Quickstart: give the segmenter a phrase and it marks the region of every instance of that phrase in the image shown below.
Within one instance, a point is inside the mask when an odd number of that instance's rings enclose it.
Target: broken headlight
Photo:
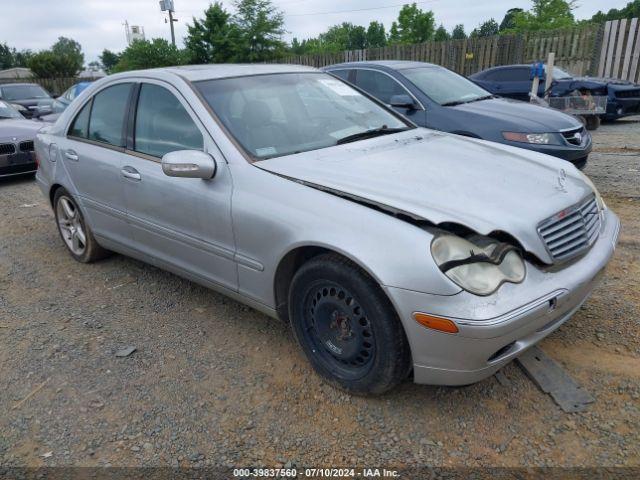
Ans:
[[[521,283],[524,279],[526,274],[525,264],[518,250],[514,246],[485,237],[473,238],[473,242],[451,234],[443,234],[434,238],[431,245],[431,251],[434,259],[441,270],[447,277],[462,288],[474,294],[485,296],[495,292],[503,282]]]

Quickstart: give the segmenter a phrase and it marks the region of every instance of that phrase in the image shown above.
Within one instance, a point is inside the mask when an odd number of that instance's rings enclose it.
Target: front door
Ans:
[[[134,248],[179,270],[237,291],[237,268],[234,259],[235,248],[231,220],[231,205],[232,181],[226,162],[180,93],[169,85],[149,82],[140,84],[130,148],[121,169],[127,211],[133,234]],[[168,152],[194,149],[208,151],[217,161],[216,176],[210,180],[169,177],[162,172],[161,157]]]

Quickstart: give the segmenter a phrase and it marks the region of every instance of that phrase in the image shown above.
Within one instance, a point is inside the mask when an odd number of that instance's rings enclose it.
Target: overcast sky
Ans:
[[[95,60],[104,48],[119,52],[126,47],[124,21],[144,27],[147,38],[160,37],[170,39],[169,25],[165,23],[165,15],[161,13],[157,0],[2,0],[2,17],[0,24],[0,43],[5,42],[16,48],[37,50],[49,47],[60,36],[70,37],[81,43],[87,62]],[[290,40],[294,36],[300,39],[315,36],[324,31],[330,26],[344,21],[365,25],[374,20],[383,22],[388,29],[403,3],[411,3],[400,0],[272,0],[285,14],[286,39]],[[531,5],[530,0],[432,0],[418,3],[420,8],[434,11],[437,24],[443,23],[449,31],[455,24],[463,23],[467,33],[481,22],[492,17],[500,22],[508,8],[517,7],[528,9]],[[175,0],[176,17],[180,20],[176,24],[176,39],[180,46],[186,33],[186,23],[190,23],[193,16],[200,17],[210,2],[206,0]],[[623,7],[630,0],[578,0],[579,5],[575,13],[578,19],[589,18],[600,9],[605,10]],[[222,2],[228,10],[233,11],[233,1],[226,0]],[[376,10],[346,12],[366,8]]]

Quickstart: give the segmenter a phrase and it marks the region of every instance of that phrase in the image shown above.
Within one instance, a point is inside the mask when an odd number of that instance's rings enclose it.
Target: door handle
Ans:
[[[64,152],[65,157],[70,160],[78,162],[79,158],[77,154],[74,150],[69,149]]]
[[[122,168],[121,173],[124,177],[135,181],[139,181],[141,180],[141,176],[139,172],[134,168],[129,166],[124,166],[126,167]]]

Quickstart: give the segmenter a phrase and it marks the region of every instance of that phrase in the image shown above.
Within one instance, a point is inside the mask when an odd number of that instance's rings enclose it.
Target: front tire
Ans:
[[[394,308],[378,284],[352,262],[334,254],[325,254],[312,259],[301,267],[293,278],[289,294],[289,315],[296,338],[316,372],[330,383],[351,393],[365,395],[377,395],[392,389],[406,378],[411,368],[411,356],[408,342],[401,323]]]
[[[82,263],[90,263],[108,256],[110,252],[99,245],[95,239],[89,227],[86,223],[81,211],[73,197],[63,188],[59,188],[55,193],[53,203],[54,212],[59,233],[67,249],[73,258]]]

